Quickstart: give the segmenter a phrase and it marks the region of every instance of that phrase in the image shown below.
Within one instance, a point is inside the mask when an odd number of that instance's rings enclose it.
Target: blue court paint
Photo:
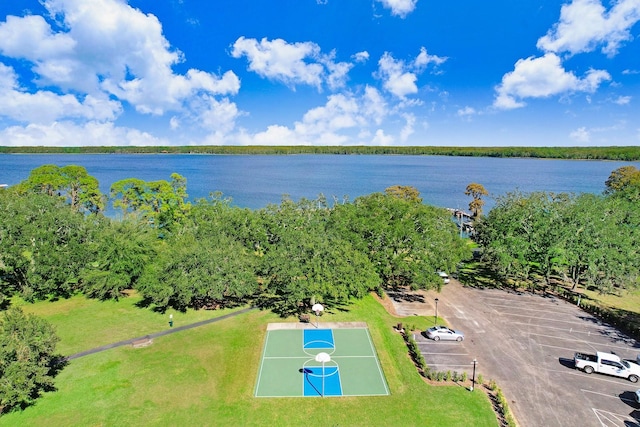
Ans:
[[[316,366],[312,367],[307,367],[304,376],[304,396],[307,397],[317,396],[318,397],[323,396],[323,389],[324,391],[324,396],[342,396],[342,392],[338,367],[336,366],[325,366],[324,371],[324,386],[323,383],[322,366]]]
[[[335,344],[333,336],[333,331],[330,329],[305,329],[303,332],[303,349],[335,349]]]

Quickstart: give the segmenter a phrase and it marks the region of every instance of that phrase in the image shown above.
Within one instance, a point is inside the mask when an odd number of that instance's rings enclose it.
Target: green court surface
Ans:
[[[303,328],[296,324],[270,324],[267,331],[255,392],[255,397],[321,397],[389,395],[389,390],[377,357],[368,329],[364,326],[357,327],[322,325],[318,329],[312,326]]]

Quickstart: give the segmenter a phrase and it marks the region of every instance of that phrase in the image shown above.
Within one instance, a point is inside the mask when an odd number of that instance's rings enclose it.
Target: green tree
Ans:
[[[164,180],[152,181],[147,182],[136,178],[130,178],[113,183],[110,189],[110,197],[113,202],[113,206],[122,210],[123,216],[135,215],[154,223],[157,228],[168,227],[183,220],[192,206],[187,202],[186,179],[177,173],[172,173],[170,182]]]
[[[120,221],[103,221],[89,245],[89,252],[87,262],[80,274],[83,292],[88,296],[103,299],[118,299],[125,290],[134,288],[138,279],[142,274],[146,266],[153,258],[155,251],[155,240],[147,226],[139,221],[127,219]]]
[[[87,242],[91,241],[94,217],[89,217],[74,211],[60,199],[41,194],[31,193],[22,194],[9,190],[0,192],[0,265],[3,294],[10,295],[18,291],[27,300],[41,299],[49,297],[66,297],[78,291],[78,275],[87,258]]]
[[[266,291],[262,298],[263,304],[267,304],[280,314],[289,314],[310,309],[313,302],[321,301],[334,306],[346,303],[350,297],[362,297],[368,290],[378,288],[380,280],[367,256],[353,247],[351,243],[330,226],[329,218],[332,210],[327,206],[324,197],[314,201],[304,199],[296,203],[286,197],[279,206],[273,205],[261,211],[265,226],[267,241],[262,245],[264,252],[259,273],[264,281]]]
[[[415,187],[409,186],[394,185],[385,189],[385,194],[398,198],[418,203],[422,203],[422,199],[419,192]]]
[[[443,283],[436,274],[437,270],[453,271],[460,260],[467,258],[470,254],[468,247],[458,235],[458,231],[448,211],[419,203],[414,201],[378,193],[357,198],[352,204],[337,205],[334,210],[330,227],[350,242],[358,250],[366,254],[374,266],[384,286],[393,287],[408,286],[412,288],[439,288]]]
[[[104,208],[104,198],[99,189],[99,183],[93,176],[89,175],[84,167],[73,165],[61,167],[54,165],[44,165],[32,170],[28,178],[17,186],[20,192],[26,192],[24,191],[43,193],[51,196],[58,195],[67,200],[74,210],[78,211],[94,213],[101,212]]]
[[[485,203],[482,197],[489,194],[482,184],[474,183],[470,183],[466,188],[465,195],[472,197],[472,201],[469,204],[469,208],[472,213],[474,218],[479,217],[482,213],[483,207]]]
[[[55,354],[55,349],[58,339],[52,326],[44,320],[32,315],[25,315],[20,308],[11,308],[0,317],[0,413],[23,408],[33,404],[42,392],[54,390],[54,375],[59,368],[60,356]]]
[[[136,287],[144,296],[158,307],[163,309],[170,306],[182,310],[188,307],[200,308],[208,305],[220,303],[222,305],[233,303],[253,295],[259,289],[255,271],[255,256],[247,251],[240,243],[226,235],[222,234],[210,239],[196,239],[192,233],[183,233],[168,239],[165,243],[158,260],[148,266]]]
[[[623,166],[613,171],[605,183],[605,194],[610,195],[623,195],[633,200],[640,200],[640,171],[634,166]]]

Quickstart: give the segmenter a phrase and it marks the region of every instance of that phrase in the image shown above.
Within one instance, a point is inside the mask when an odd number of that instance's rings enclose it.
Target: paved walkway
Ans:
[[[127,345],[132,345],[136,342],[153,339],[154,338],[171,334],[198,327],[219,321],[242,314],[257,308],[251,307],[218,317],[166,330],[146,335],[117,342],[98,347],[74,354],[66,357],[66,360],[70,360],[111,349]]]

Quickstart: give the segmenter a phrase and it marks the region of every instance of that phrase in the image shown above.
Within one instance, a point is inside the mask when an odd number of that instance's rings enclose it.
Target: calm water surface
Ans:
[[[490,208],[494,203],[492,198],[517,189],[524,192],[539,191],[578,193],[601,193],[604,189],[604,183],[614,169],[626,165],[633,165],[640,169],[640,162],[593,161],[432,156],[350,155],[218,155],[122,154],[30,154],[26,155],[2,154],[0,158],[0,184],[14,185],[27,178],[31,170],[44,164],[68,165],[73,164],[85,167],[89,174],[97,178],[102,192],[108,194],[111,183],[128,178],[138,178],[146,181],[168,179],[173,171],[187,178],[187,189],[191,200],[208,197],[211,192],[220,191],[237,206],[255,209],[264,207],[271,203],[279,203],[285,194],[296,200],[302,198],[315,199],[320,193],[332,200],[347,197],[350,201],[361,195],[379,192],[392,185],[404,185],[417,187],[426,203],[442,207],[467,208],[470,198],[464,195],[465,187],[472,182],[481,183],[491,194],[485,207]]]

